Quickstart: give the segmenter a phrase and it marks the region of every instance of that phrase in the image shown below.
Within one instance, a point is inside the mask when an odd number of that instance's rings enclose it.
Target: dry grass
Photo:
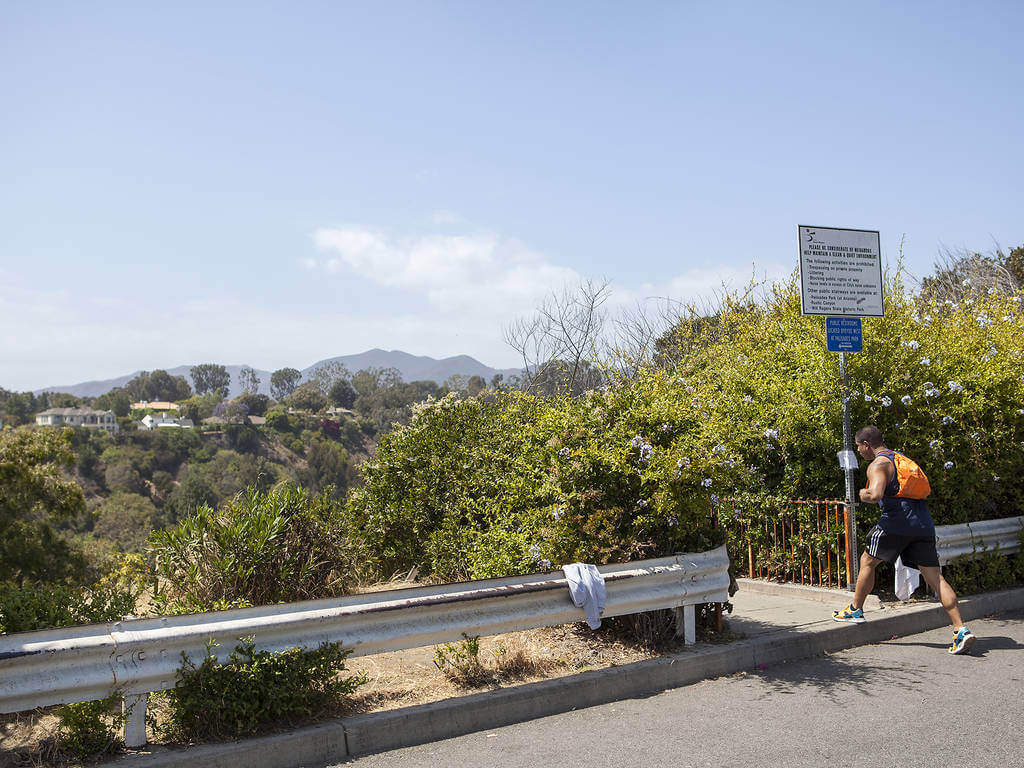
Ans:
[[[57,740],[58,717],[52,713],[54,708],[42,708],[30,712],[5,715],[0,715],[0,768],[46,768],[69,765],[69,761],[60,749]]]

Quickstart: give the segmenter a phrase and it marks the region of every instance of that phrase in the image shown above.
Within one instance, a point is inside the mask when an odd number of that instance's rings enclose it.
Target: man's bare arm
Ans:
[[[866,487],[860,490],[859,495],[862,502],[875,503],[880,501],[884,494],[885,487],[889,481],[890,473],[890,462],[884,458],[880,457],[871,462],[867,470],[867,482]]]

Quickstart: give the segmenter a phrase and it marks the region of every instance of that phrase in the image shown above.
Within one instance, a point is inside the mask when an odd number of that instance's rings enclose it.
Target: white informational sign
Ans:
[[[801,310],[803,315],[821,315],[837,317],[883,317],[883,304],[882,275],[879,231],[807,226],[801,224],[798,228],[800,254]]]
[[[837,456],[839,460],[840,467],[844,470],[854,470],[858,469],[858,454],[852,450],[842,450],[837,452]]]

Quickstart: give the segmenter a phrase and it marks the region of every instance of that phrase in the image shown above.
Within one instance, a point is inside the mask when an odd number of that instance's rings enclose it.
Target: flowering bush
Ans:
[[[794,280],[776,285],[764,302],[727,295],[717,316],[684,318],[658,344],[663,357],[680,361],[667,369],[647,368],[575,398],[542,398],[519,392],[492,394],[474,400],[448,397],[419,408],[409,424],[382,439],[377,457],[363,466],[365,485],[350,497],[349,513],[380,576],[419,566],[442,578],[475,578],[541,570],[574,561],[605,563],[715,546],[723,536],[709,524],[710,509],[719,507],[719,497],[754,499],[737,508],[739,516],[762,521],[768,498],[835,498],[845,496],[844,476],[835,457],[842,443],[842,396],[837,355],[826,350],[823,318],[801,316],[798,285]],[[928,473],[934,492],[930,502],[937,523],[955,523],[1013,513],[1024,494],[1024,364],[1024,317],[1017,297],[987,295],[953,305],[922,302],[906,294],[898,273],[887,278],[886,317],[864,320],[864,352],[848,355],[853,424],[877,423],[890,446],[910,454]],[[877,507],[861,505],[857,518],[864,527],[877,520]]]

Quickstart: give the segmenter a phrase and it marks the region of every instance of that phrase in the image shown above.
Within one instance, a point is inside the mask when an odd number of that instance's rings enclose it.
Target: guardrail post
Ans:
[[[695,622],[695,605],[685,605],[672,609],[675,615],[676,627],[675,637],[683,636],[685,644],[690,645],[696,643]]]
[[[144,693],[136,695],[127,695],[122,698],[122,711],[125,717],[124,732],[125,745],[130,748],[135,748],[143,746],[147,743],[146,730],[146,713],[149,694]]]

